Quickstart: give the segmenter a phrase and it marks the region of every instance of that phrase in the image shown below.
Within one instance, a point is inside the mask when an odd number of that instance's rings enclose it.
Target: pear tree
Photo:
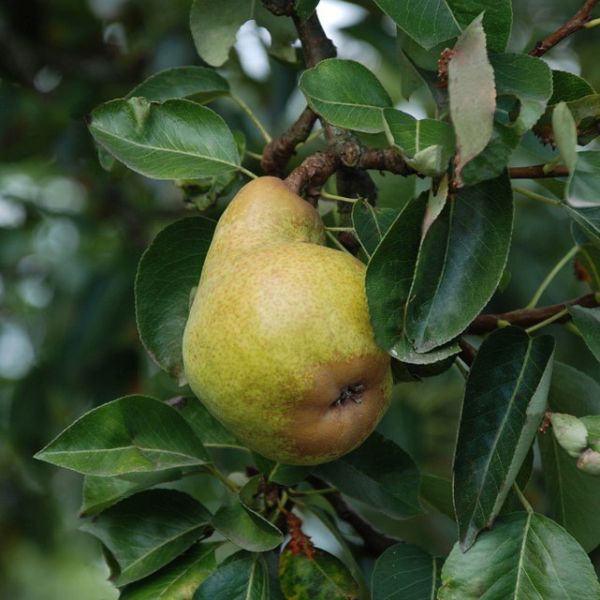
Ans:
[[[200,64],[160,70],[122,97],[101,104],[89,114],[88,129],[106,169],[121,165],[151,180],[167,180],[180,190],[191,212],[158,232],[140,260],[134,287],[139,338],[152,360],[180,386],[178,396],[126,395],[88,411],[39,451],[36,458],[84,474],[81,529],[100,540],[122,600],[363,599],[600,600],[600,585],[590,556],[600,544],[600,382],[559,361],[564,335],[576,335],[600,362],[600,184],[600,95],[580,76],[553,68],[545,53],[600,24],[596,0],[583,1],[570,19],[517,53],[510,33],[517,28],[510,0],[357,1],[381,22],[381,36],[395,37],[396,70],[384,73],[360,60],[341,58],[321,25],[319,0],[192,0],[188,23]],[[455,440],[452,465],[443,474],[418,463],[394,436],[402,421],[391,416],[404,385],[426,390],[426,379],[451,374],[460,382],[462,400],[456,424],[444,425],[443,434]],[[272,135],[229,75],[237,31],[252,19],[270,34],[270,55],[295,83],[302,104],[286,128]],[[518,264],[507,267],[523,206],[560,223],[572,245],[549,272],[542,275],[526,306],[504,306],[501,295],[510,278],[521,278]],[[402,535],[406,523],[429,517],[453,537],[448,548]],[[541,302],[567,264],[575,266],[582,294],[547,305]],[[240,119],[255,128],[261,147],[238,131]],[[391,199],[382,204],[378,188],[385,186]]]

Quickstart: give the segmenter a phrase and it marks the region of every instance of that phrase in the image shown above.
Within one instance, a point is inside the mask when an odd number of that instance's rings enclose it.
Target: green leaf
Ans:
[[[292,486],[301,482],[309,475],[312,470],[312,466],[290,465],[270,460],[256,453],[253,453],[255,463],[260,472],[266,476],[267,480],[286,486]]]
[[[505,173],[499,178],[480,183],[476,186],[460,189],[453,200],[447,203],[443,211],[431,226],[420,248],[406,312],[406,333],[418,352],[425,352],[442,345],[459,335],[482,310],[494,292],[503,274],[510,245],[513,216],[512,192],[508,178]],[[367,269],[367,295],[368,291],[368,273]]]
[[[466,385],[453,469],[453,492],[461,547],[464,552],[472,546],[479,532],[493,523],[508,495],[535,437],[537,429],[544,415],[551,375],[554,340],[551,336],[531,337],[524,331],[513,326],[494,331],[483,343],[471,368]]]
[[[580,600],[596,600],[600,595],[600,589],[592,564],[581,547],[563,528],[542,515],[530,513],[514,513],[498,520],[493,530],[483,533],[468,553],[463,553],[458,544],[454,546],[442,569],[442,585],[438,594],[438,600],[477,600],[484,597],[488,600],[528,600],[536,598],[547,600],[562,600],[569,598]]]
[[[245,448],[208,410],[198,398],[189,396],[191,397],[180,397],[170,403],[185,419],[189,423],[193,430],[206,448]]]
[[[395,109],[384,109],[384,118],[394,141],[395,146],[409,159],[408,163],[415,169],[424,174],[433,176],[438,175],[446,171],[450,159],[454,151],[455,140],[452,128],[448,123],[432,119],[424,119],[418,120],[408,114]]]
[[[113,476],[127,473],[157,471],[179,467],[202,465],[209,461],[208,455],[188,424],[174,409],[154,398],[134,395],[120,398],[96,408],[83,415],[36,455],[38,459],[85,474],[107,476]]]
[[[118,477],[111,477],[88,475],[84,477],[82,505],[80,511],[80,516],[85,517],[96,514],[124,499],[138,492],[158,484],[179,479],[182,475],[181,469],[170,469],[162,471],[145,473],[133,473]]]
[[[320,0],[295,0],[295,6],[294,4],[295,11],[299,18],[301,22],[305,22],[314,12]]]
[[[436,597],[436,591],[440,584],[440,571],[443,563],[442,559],[433,557],[428,553],[416,546],[404,543],[399,543],[389,548],[380,556],[375,564],[372,576],[372,600],[430,600]]]
[[[428,474],[422,474],[421,491],[421,498],[436,509],[442,514],[453,520],[455,519],[455,513],[452,494],[452,484],[451,480]]]
[[[252,18],[254,2],[247,0],[228,0],[222,3],[217,3],[212,0],[194,0],[191,7],[190,16],[190,27],[195,46],[200,57],[208,64],[215,67],[223,65],[228,60],[230,49],[235,43],[237,31],[244,23]]]
[[[263,552],[278,547],[283,541],[283,536],[280,530],[257,512],[251,508],[250,503],[252,499],[252,495],[257,493],[257,488],[260,477],[258,476],[249,481],[230,505],[221,507],[213,517],[212,524],[219,533],[241,548],[254,552]]]
[[[600,361],[600,308],[587,308],[579,306],[569,306],[569,312],[574,323],[577,327],[586,344],[597,360]]]
[[[202,505],[186,494],[173,490],[156,489],[143,492],[126,499],[97,516],[85,522],[80,529],[98,538],[108,549],[114,557],[121,571],[115,581],[116,585],[121,586],[143,578],[164,566],[186,550],[206,532],[211,516]]]
[[[494,115],[496,105],[495,94],[494,72],[487,58],[486,39],[480,16],[467,28],[456,43],[448,68],[448,88],[451,117],[455,132],[457,149],[456,168],[456,176],[460,178],[460,173],[466,164],[478,155],[486,146],[492,135]]]
[[[503,52],[510,37],[512,25],[512,5],[510,0],[446,0],[461,28],[467,27],[477,16],[483,12],[483,25],[486,35],[489,52]]]
[[[589,552],[600,543],[600,514],[597,508],[600,495],[600,480],[577,469],[576,459],[570,457],[558,444],[554,436],[549,430],[538,435],[547,495],[551,509],[551,516],[559,523]],[[582,417],[594,414],[600,414],[600,384],[585,374],[567,365],[556,363],[551,384],[548,405],[550,410]]]
[[[359,587],[345,565],[336,557],[320,549],[315,549],[314,556],[309,557],[302,553],[294,553],[287,547],[280,556],[279,569],[280,585],[283,593],[286,598],[297,600],[359,600]]]
[[[418,500],[420,480],[418,469],[408,454],[393,442],[374,432],[359,448],[337,460],[316,467],[315,473],[327,480],[344,494],[361,501],[394,518],[403,519],[421,513],[421,507]]]
[[[299,87],[306,97],[309,106],[331,124],[340,127],[368,133],[376,133],[384,130],[383,109],[392,106],[392,102],[387,92],[372,72],[358,62],[338,59],[328,59],[322,61],[316,66],[303,72],[299,82]]]
[[[240,166],[240,159],[233,135],[224,120],[210,109],[188,100],[178,99],[168,100],[161,104],[153,104],[142,98],[131,98],[127,100],[117,99],[104,104],[92,111],[89,129],[95,139],[116,158],[133,170],[146,176],[157,179],[190,179],[215,176],[221,173],[237,170]]]
[[[592,243],[584,243],[580,243],[576,259],[577,262],[585,271],[584,279],[591,289],[596,292],[600,291],[600,247]]]
[[[600,206],[594,206],[577,208],[567,207],[565,208],[569,214],[597,244],[600,243]]]
[[[568,102],[586,96],[594,94],[594,90],[590,84],[584,79],[572,73],[559,70],[552,70],[552,86],[553,92],[548,104],[553,105],[561,101]]]
[[[240,552],[235,554],[222,563],[200,586],[192,600],[269,600],[270,596],[268,575],[265,560],[262,555],[245,552]]]
[[[230,93],[228,81],[211,68],[195,66],[185,66],[167,69],[154,74],[137,86],[127,94],[126,98],[143,97],[150,101],[162,102],[166,100],[180,98],[188,98],[202,104],[209,102],[216,98]]]
[[[118,600],[180,600],[191,599],[195,591],[199,586],[217,567],[215,556],[215,551],[219,544],[211,543],[194,545],[183,555],[148,578],[125,587]]]
[[[138,268],[135,285],[136,316],[140,337],[147,351],[157,364],[180,382],[184,380],[182,352],[181,346],[183,334],[189,311],[191,290],[198,284],[203,264],[211,242],[216,223],[203,217],[193,217],[179,220],[169,225],[158,234],[142,256]]]
[[[352,208],[352,223],[358,238],[365,252],[370,256],[375,250],[377,246],[399,213],[396,208],[386,208],[375,207],[366,201],[357,201]]]
[[[401,2],[394,0],[375,0],[376,4],[407,34],[418,44],[427,49],[431,48],[442,42],[459,35],[461,30],[453,14],[445,0],[405,0]]]
[[[565,191],[565,197],[570,206],[577,208],[596,207],[600,206],[600,151],[589,151],[576,153],[573,138],[575,131],[575,125],[572,116],[569,125],[574,131],[569,133],[569,139],[563,139],[567,136],[562,129],[554,129],[555,141],[571,173]],[[561,103],[555,109],[552,116],[554,125],[557,113],[561,115],[564,110],[569,111],[565,104]],[[570,156],[565,156],[564,152],[570,152]],[[565,148],[569,143],[569,149]],[[564,105],[565,109],[561,110]]]
[[[559,151],[563,161],[571,174],[570,182],[571,181],[577,160],[577,131],[575,122],[571,113],[565,102],[560,102],[555,108],[552,113],[552,125],[555,143]]]

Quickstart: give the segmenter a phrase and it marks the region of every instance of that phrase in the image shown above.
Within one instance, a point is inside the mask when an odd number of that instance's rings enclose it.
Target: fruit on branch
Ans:
[[[357,447],[373,430],[389,403],[392,381],[389,355],[375,345],[364,290],[365,265],[350,255],[324,246],[324,226],[316,210],[275,177],[261,177],[247,184],[232,201],[220,219],[208,253],[184,333],[183,354],[185,373],[192,389],[215,416],[252,449],[269,458],[288,464],[316,464],[332,460]]]

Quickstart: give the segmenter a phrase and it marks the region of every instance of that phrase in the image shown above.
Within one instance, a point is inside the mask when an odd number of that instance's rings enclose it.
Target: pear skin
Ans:
[[[364,289],[365,266],[351,255],[324,246],[324,226],[316,210],[275,177],[260,177],[242,188],[220,218],[204,265],[183,337],[184,369],[191,388],[213,414],[248,447],[273,460],[289,464],[318,464],[336,459],[361,444],[373,430],[389,404],[392,382],[389,355],[375,345]]]

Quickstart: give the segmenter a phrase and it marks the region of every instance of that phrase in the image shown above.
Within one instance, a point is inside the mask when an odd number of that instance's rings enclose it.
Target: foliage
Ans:
[[[598,445],[600,330],[600,155],[597,149],[600,115],[596,82],[550,66],[529,41],[510,34],[533,26],[528,15],[506,0],[360,1],[362,18],[345,33],[380,53],[382,66],[334,56],[320,32],[318,1],[215,3],[197,0],[147,10],[131,5],[121,17],[134,34],[124,42],[116,20],[104,33],[123,54],[91,50],[89,71],[74,69],[70,87],[50,93],[46,103],[31,89],[27,61],[7,68],[7,81],[0,82],[0,136],[7,161],[0,169],[0,198],[22,215],[0,256],[19,292],[7,297],[14,314],[30,319],[29,332],[41,331],[36,364],[5,376],[11,406],[1,423],[10,434],[10,452],[0,451],[10,470],[19,507],[39,506],[39,538],[45,538],[55,513],[72,511],[73,479],[62,496],[37,502],[56,476],[54,468],[31,460],[31,456],[84,475],[80,529],[100,540],[120,598],[461,598],[600,598],[595,566],[600,539]],[[367,265],[365,289],[376,341],[392,355],[397,384],[393,407],[363,446],[334,462],[312,468],[274,463],[245,449],[189,392],[182,373],[181,335],[216,221],[230,198],[263,165],[274,163],[298,193],[319,194],[332,245],[355,254]],[[269,33],[268,52],[281,90],[247,78],[234,47],[239,28],[252,18]],[[296,91],[320,120],[313,130],[293,127],[273,140],[261,121],[269,117],[268,102],[278,106],[268,122],[282,131]],[[184,59],[135,61],[175,32],[184,43]],[[60,1],[82,25],[65,44],[79,49],[99,22],[76,3]],[[18,14],[2,8],[0,14],[17,22],[10,44],[28,48]],[[68,54],[48,54],[58,73],[74,68]],[[76,259],[64,249],[82,231],[88,236]],[[51,85],[53,69],[39,65],[36,86]],[[19,127],[39,131],[36,142],[20,140]],[[44,163],[36,147],[53,148],[55,164]],[[314,160],[316,150],[332,158],[333,172]],[[568,39],[577,45],[587,34],[580,24]],[[380,23],[383,13],[397,29],[397,40]],[[578,428],[576,444],[558,423]],[[85,115],[88,123],[70,124],[66,115]],[[583,72],[594,64],[581,45]],[[49,24],[64,24],[64,15],[50,12]],[[574,14],[556,5],[563,24]],[[376,205],[370,177],[382,188]],[[355,168],[369,155],[369,171]],[[573,263],[577,279],[562,268]],[[274,143],[290,146],[277,155]],[[524,173],[532,182],[518,185]]]

